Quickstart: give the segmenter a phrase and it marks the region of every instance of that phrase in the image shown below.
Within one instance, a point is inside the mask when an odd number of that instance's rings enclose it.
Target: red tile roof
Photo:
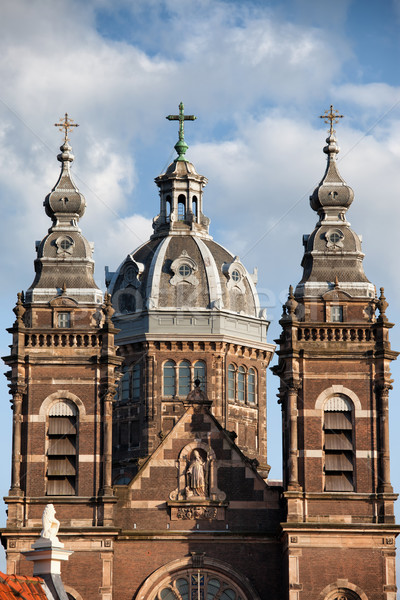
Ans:
[[[14,600],[17,598],[21,600],[48,600],[42,584],[44,583],[42,579],[38,577],[17,575],[6,575],[0,571],[0,600]]]

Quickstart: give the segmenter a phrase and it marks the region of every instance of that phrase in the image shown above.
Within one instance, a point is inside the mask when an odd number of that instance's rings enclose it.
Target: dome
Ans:
[[[224,248],[212,240],[190,235],[178,236],[171,235],[152,239],[127,256],[116,272],[109,281],[109,289],[116,315],[136,313],[146,310],[221,310],[254,317],[260,317],[259,299],[255,287],[255,273],[250,275],[239,259]]]
[[[197,173],[195,166],[184,157],[188,147],[183,136],[183,105],[180,104],[180,117],[181,121],[179,140],[175,147],[179,156],[154,180],[159,189],[160,199],[159,214],[153,218],[153,234],[147,242],[127,256],[115,273],[106,272],[106,284],[112,297],[115,324],[120,331],[116,338],[119,344],[132,343],[136,340],[168,338],[193,339],[197,337],[210,336],[215,339],[247,340],[252,343],[265,344],[268,323],[264,311],[260,310],[258,295],[255,288],[256,272],[249,274],[239,258],[214,241],[209,233],[210,219],[203,213],[203,190],[207,182],[206,177]]]

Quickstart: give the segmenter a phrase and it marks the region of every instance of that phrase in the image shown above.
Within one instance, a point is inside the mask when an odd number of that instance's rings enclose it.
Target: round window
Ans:
[[[239,271],[235,269],[235,270],[232,271],[231,276],[232,280],[236,282],[238,282],[239,281],[241,277]]]
[[[185,277],[186,277],[190,276],[192,272],[192,268],[189,265],[185,264],[180,266],[178,271],[180,276]]]
[[[60,246],[62,250],[67,250],[72,246],[72,242],[68,239],[62,239],[60,243]]]
[[[342,240],[344,236],[343,236],[342,232],[338,231],[334,231],[329,234],[329,241],[333,244],[337,244]]]

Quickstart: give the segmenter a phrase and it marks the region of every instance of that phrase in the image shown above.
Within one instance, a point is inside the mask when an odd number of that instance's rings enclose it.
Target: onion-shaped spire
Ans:
[[[331,104],[330,109],[320,116],[325,122],[330,124],[329,134],[326,140],[327,144],[323,150],[327,157],[327,167],[324,175],[321,181],[314,191],[310,198],[311,207],[320,215],[321,221],[332,216],[337,219],[339,213],[344,220],[344,214],[352,203],[354,196],[352,188],[345,183],[340,174],[337,167],[336,158],[340,150],[338,146],[333,124],[343,117]]]
[[[58,180],[52,191],[46,198],[44,202],[46,213],[53,221],[54,226],[64,225],[68,223],[73,225],[83,216],[86,206],[85,198],[79,191],[72,179],[70,171],[70,166],[74,159],[71,146],[69,143],[68,130],[74,127],[79,127],[69,118],[67,113],[65,113],[64,121],[55,124],[60,130],[64,129],[64,141],[60,148],[61,152],[57,156],[58,161],[61,162],[61,172]]]

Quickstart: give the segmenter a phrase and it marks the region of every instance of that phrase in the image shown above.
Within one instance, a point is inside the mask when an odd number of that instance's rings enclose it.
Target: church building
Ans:
[[[238,257],[212,239],[204,189],[208,181],[187,158],[183,123],[196,117],[185,114],[182,102],[178,114],[166,117],[179,123],[177,157],[156,180],[160,203],[150,239],[124,258],[115,272],[106,269],[107,294],[103,294],[94,281],[93,245],[84,238],[78,223],[85,213],[85,199],[71,178],[72,150],[67,133],[75,125],[67,116],[59,125],[66,131],[59,156],[62,173],[43,203],[52,225],[37,247],[34,281],[16,302],[10,355],[6,359],[13,412],[12,479],[7,501],[9,518],[2,534],[9,574],[32,575],[32,565],[24,557],[39,536],[44,506],[53,504],[61,525],[59,537],[72,554],[62,570],[62,579],[70,600],[396,600],[394,502],[397,496],[391,487],[387,405],[392,384],[389,363],[398,356],[390,347],[386,300],[382,287],[379,294],[364,272],[360,236],[352,230],[346,216],[355,194],[338,173],[336,158],[339,151],[333,126],[341,116],[331,107],[323,116],[330,127],[325,149],[327,170],[309,200],[318,220],[311,234],[303,236],[303,276],[284,304],[277,347],[267,339],[269,321],[256,293],[257,272],[249,273]],[[281,482],[269,481],[266,430],[266,380],[268,367],[275,350],[280,358],[273,371],[279,381],[279,401],[282,409],[283,473]]]

